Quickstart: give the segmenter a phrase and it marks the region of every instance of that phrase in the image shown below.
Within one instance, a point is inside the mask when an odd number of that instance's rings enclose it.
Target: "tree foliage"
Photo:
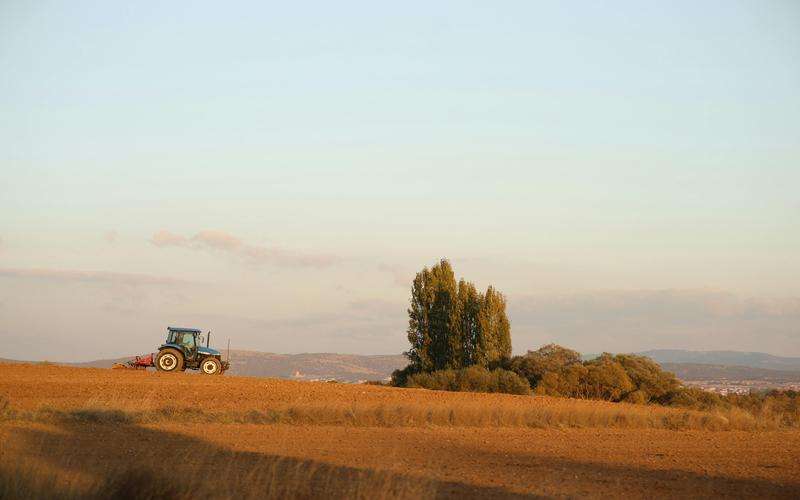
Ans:
[[[474,365],[469,367],[455,370],[451,369],[414,374],[409,376],[406,383],[406,387],[417,387],[435,390],[501,393],[518,394],[522,395],[530,394],[530,387],[527,380],[513,372],[498,368],[491,371],[482,366]]]
[[[549,344],[535,351],[529,351],[525,355],[512,358],[508,365],[510,369],[528,380],[535,393],[545,395],[633,402],[634,403],[664,402],[681,386],[673,374],[663,371],[658,364],[645,357],[627,354],[613,355],[607,353],[588,361],[583,361],[578,352],[553,344]]]
[[[524,356],[516,356],[511,359],[510,366],[512,370],[529,380],[532,387],[537,385],[542,380],[546,373],[557,373],[570,366],[581,363],[581,357],[579,353],[573,350],[562,347],[555,344],[548,344],[535,351],[528,351]]]
[[[411,362],[405,373],[420,373],[463,368],[475,365],[486,367],[493,367],[507,361],[511,354],[510,323],[506,314],[506,301],[501,293],[490,286],[485,293],[479,292],[473,283],[462,280],[456,282],[455,275],[449,261],[444,259],[430,268],[425,268],[416,275],[412,284],[407,335],[411,348],[405,353]]]
[[[633,384],[641,394],[644,402],[661,402],[680,387],[680,383],[673,373],[662,370],[656,362],[647,357],[630,354],[618,354],[613,359],[622,366]]]

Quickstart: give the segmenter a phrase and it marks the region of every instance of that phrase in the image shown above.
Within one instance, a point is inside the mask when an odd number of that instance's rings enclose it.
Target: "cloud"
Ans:
[[[310,312],[288,316],[260,318],[211,313],[207,311],[197,312],[191,315],[192,320],[204,328],[210,328],[222,335],[231,337],[235,346],[246,349],[264,350],[272,352],[327,352],[373,354],[386,354],[403,352],[407,344],[405,330],[407,326],[405,306],[400,304],[389,312],[360,307],[367,304],[354,303],[337,311],[327,312]]]
[[[392,277],[392,281],[394,285],[406,289],[410,288],[414,278],[415,273],[395,264],[379,263],[377,267],[378,271],[389,273]]]
[[[192,241],[210,248],[227,251],[236,251],[244,246],[241,240],[229,234],[223,232],[206,230],[198,233],[192,238]]]
[[[154,234],[150,241],[157,247],[180,247],[195,250],[217,251],[234,255],[251,264],[270,264],[285,267],[300,267],[321,268],[330,266],[340,261],[338,257],[326,254],[315,254],[305,253],[276,246],[269,246],[251,245],[244,243],[241,239],[223,231],[204,230],[190,237],[180,235],[163,230]]]
[[[103,233],[103,238],[107,243],[111,244],[115,244],[118,238],[118,234],[116,230],[110,230]]]
[[[392,316],[404,318],[407,313],[408,305],[406,302],[401,302],[378,299],[361,299],[348,302],[349,308],[355,311],[359,311],[363,314],[368,314],[393,317]]]
[[[285,267],[306,267],[319,268],[328,267],[340,261],[339,257],[323,254],[305,254],[276,247],[246,246],[240,251],[246,258],[255,263],[270,263]]]
[[[644,290],[622,291],[608,290],[580,293],[509,298],[509,311],[516,348],[522,351],[549,342],[562,343],[581,350],[595,352],[606,350],[619,352],[662,348],[721,349],[784,352],[787,346],[800,344],[800,298],[764,298],[744,297],[728,292],[709,290]],[[795,347],[793,354],[800,354]]]
[[[189,241],[185,237],[174,234],[164,230],[161,230],[153,235],[150,241],[154,245],[158,247],[179,246],[189,246]]]
[[[195,249],[210,249],[226,251],[235,251],[240,249],[244,246],[241,240],[229,234],[219,231],[212,231],[210,230],[202,231],[189,238],[163,230],[154,234],[150,241],[155,245],[159,247],[168,247],[173,246],[190,248]]]
[[[0,278],[16,278],[46,280],[68,282],[105,283],[137,285],[167,285],[188,283],[187,281],[169,277],[144,274],[109,272],[111,271],[92,271],[37,268],[24,269],[6,268],[0,268]]]

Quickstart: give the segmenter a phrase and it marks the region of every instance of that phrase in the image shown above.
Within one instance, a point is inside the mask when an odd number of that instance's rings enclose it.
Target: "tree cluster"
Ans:
[[[507,362],[511,355],[510,323],[507,317],[505,297],[490,285],[485,292],[479,292],[474,284],[463,279],[457,281],[451,263],[445,259],[430,268],[425,268],[416,275],[412,285],[407,334],[411,349],[404,353],[411,363],[404,369],[394,373],[393,380],[396,385],[407,385],[408,376],[419,373],[430,373],[443,370],[459,370],[474,366],[494,368]]]
[[[463,368],[474,365],[489,367],[511,357],[510,324],[506,315],[506,300],[500,292],[489,286],[485,293],[478,292],[474,284],[463,279],[456,281],[452,267],[447,260],[442,260],[430,269],[425,268],[415,276],[412,287],[410,307],[408,311],[409,317],[408,337],[411,347],[405,354],[418,372],[430,372],[438,370]]]
[[[547,395],[614,401],[626,401],[636,403],[665,402],[671,394],[679,388],[680,384],[673,374],[662,370],[659,365],[648,358],[629,354],[613,355],[606,353],[592,360],[583,361],[577,352],[554,344],[550,344],[521,356],[515,356],[509,363],[510,369],[528,380],[535,393]]]
[[[682,386],[673,374],[665,371],[650,358],[629,354],[607,354],[585,361],[578,352],[551,343],[521,356],[511,357],[510,323],[506,315],[505,297],[491,286],[482,294],[473,284],[462,279],[457,282],[450,262],[442,260],[430,269],[425,268],[416,275],[412,286],[407,335],[411,347],[405,354],[410,362],[407,367],[392,374],[392,385],[442,390],[526,394],[532,392],[543,395],[646,404],[651,403],[704,410],[738,407],[755,416],[774,420],[780,426],[800,427],[800,394],[790,391],[759,394],[722,396],[695,388]]]

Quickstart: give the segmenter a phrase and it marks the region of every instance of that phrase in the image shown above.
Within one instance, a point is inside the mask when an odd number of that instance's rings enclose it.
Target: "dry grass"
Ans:
[[[185,499],[303,499],[319,497],[357,499],[429,499],[436,498],[436,483],[386,472],[329,466],[315,462],[265,456],[233,455],[226,453],[211,453],[203,446],[183,450],[183,455],[172,456],[169,465],[156,463],[104,469],[100,475],[87,474],[83,471],[60,468],[54,470],[46,464],[33,461],[20,464],[0,464],[0,498],[27,499],[56,498],[64,500],[122,498],[132,500]],[[75,454],[86,454],[78,449]]]
[[[435,499],[438,482],[412,478],[385,471],[344,467],[294,458],[233,451],[204,442],[172,436],[160,431],[151,431],[165,439],[163,450],[153,450],[153,459],[143,461],[106,463],[106,455],[120,453],[116,443],[106,443],[94,448],[69,448],[55,450],[43,439],[33,440],[25,450],[25,461],[0,447],[0,498],[19,499],[57,498],[66,500],[120,498],[135,500],[193,499],[302,499],[321,497],[355,499]],[[32,411],[14,410],[6,397],[0,396],[0,423],[12,426],[31,424],[58,424],[59,429],[91,433],[96,426],[110,427],[128,436],[142,428],[138,424],[160,422],[274,422],[289,417],[257,415],[251,412],[240,415],[225,415],[186,408],[169,407],[139,411],[126,410],[122,401],[88,401],[85,408],[65,410],[45,407]]]
[[[317,384],[245,378],[162,377],[140,373],[122,374],[106,370],[86,370],[45,367],[5,367],[10,378],[7,384],[8,398],[0,397],[0,419],[36,422],[154,423],[176,421],[199,423],[328,425],[370,427],[429,427],[608,428],[695,430],[772,430],[786,427],[777,416],[764,412],[754,414],[736,407],[707,410],[697,410],[659,406],[547,397],[455,393],[435,391],[335,384]]]
[[[749,430],[797,428],[798,419],[781,419],[783,412],[746,410],[736,406],[696,409],[535,396],[465,393],[343,384],[326,384],[240,377],[207,377],[139,372],[56,367],[0,365],[0,395],[6,394],[12,405],[4,411],[0,402],[0,418],[43,422],[56,421],[97,421],[145,423],[166,421],[178,418],[187,422],[372,426],[381,427],[411,427],[444,426],[453,427],[616,428],[696,430]]]
[[[323,403],[288,404],[259,409],[213,411],[190,407],[167,406],[144,409],[130,409],[122,401],[96,400],[76,409],[57,409],[45,406],[35,410],[18,411],[6,406],[0,413],[0,419],[35,422],[68,422],[141,424],[165,422],[251,424],[338,425],[366,427],[423,427],[430,426],[477,427],[578,428],[597,428],[703,430],[719,431],[734,430],[763,430],[780,428],[780,422],[767,417],[757,418],[746,411],[736,408],[711,412],[619,403],[610,404],[579,400],[563,400],[557,404],[524,406],[488,406],[480,402],[472,403],[461,401],[436,404],[379,404],[361,403],[343,404]]]
[[[149,374],[47,367],[0,367],[0,498],[431,498],[507,498],[515,492],[585,496],[597,487],[597,478],[613,477],[603,487],[621,497],[629,489],[612,486],[635,481],[642,496],[654,481],[674,481],[676,472],[653,470],[653,456],[668,457],[698,472],[681,476],[684,493],[707,487],[706,464],[724,464],[733,479],[714,476],[715,486],[732,493],[772,491],[774,497],[792,485],[793,453],[775,433],[706,432],[781,428],[779,423],[767,416],[754,416],[742,410],[704,411],[561,398],[459,393],[338,384],[319,384],[259,379]],[[770,468],[747,472],[756,479],[735,479],[741,473],[740,438]],[[694,446],[699,435],[704,442],[725,444],[724,454],[715,445]],[[784,486],[768,483],[765,477],[787,482]],[[781,430],[793,444],[798,438]],[[603,445],[609,454],[595,453]]]

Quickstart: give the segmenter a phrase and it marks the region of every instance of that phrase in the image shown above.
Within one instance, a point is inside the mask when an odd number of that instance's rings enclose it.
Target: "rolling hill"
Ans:
[[[259,377],[269,377],[302,380],[335,380],[343,382],[353,382],[388,379],[393,371],[406,365],[408,360],[402,355],[366,355],[323,353],[283,354],[242,350],[233,350],[231,354],[231,367],[230,374]],[[781,357],[762,353],[723,351],[653,350],[638,353],[652,358],[682,380],[756,380],[775,383],[800,382],[800,358]],[[115,363],[127,361],[132,357],[105,359],[74,363],[57,363],[66,365],[82,367],[109,368]],[[11,359],[0,359],[0,362],[19,362]]]
[[[282,354],[240,350],[232,350],[230,374],[235,375],[259,377],[270,377],[303,380],[335,380],[345,382],[354,382],[370,380],[386,380],[395,369],[404,367],[408,361],[403,355],[364,355],[325,353]],[[103,368],[110,368],[115,363],[127,361],[134,356],[125,358],[105,359],[79,363],[62,363],[73,366]]]
[[[743,366],[702,364],[698,363],[661,363],[662,368],[675,374],[680,380],[687,381],[710,380],[756,380],[766,382],[781,383],[800,382],[800,371],[776,370]]]
[[[800,371],[800,357],[784,357],[758,352],[743,352],[722,350],[718,351],[697,351],[670,349],[659,349],[640,352],[636,354],[649,357],[661,364],[670,363],[683,363],[748,367],[775,370]]]

